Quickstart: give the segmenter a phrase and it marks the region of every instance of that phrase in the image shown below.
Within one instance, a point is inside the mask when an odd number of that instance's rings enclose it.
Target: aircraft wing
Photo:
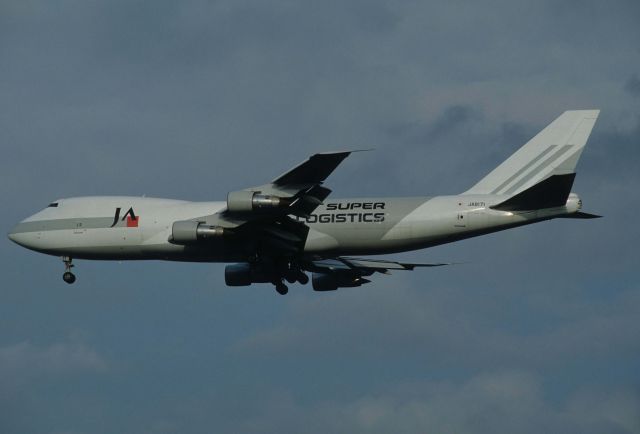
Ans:
[[[229,193],[227,214],[237,214],[239,210],[236,205],[243,200],[248,208],[247,197],[251,196],[254,202],[253,211],[258,211],[255,216],[267,214],[272,217],[276,215],[289,215],[308,216],[332,191],[322,185],[326,178],[336,169],[338,165],[354,151],[333,152],[314,154],[307,160],[286,172],[267,184],[246,189],[242,191]],[[259,203],[263,200],[264,206]]]
[[[337,289],[339,287],[356,287],[371,281],[365,278],[377,272],[389,275],[391,270],[412,270],[417,267],[435,267],[449,265],[449,263],[408,263],[379,259],[368,259],[344,257],[314,260],[307,264],[306,268],[313,273],[313,286],[316,291],[329,291]]]
[[[316,154],[267,184],[228,193],[226,209],[206,217],[205,224],[212,228],[217,227],[262,246],[263,252],[275,255],[300,253],[303,249],[309,228],[304,222],[290,217],[292,216],[305,217],[311,214],[332,191],[322,185],[325,180],[352,151],[343,151]]]
[[[307,160],[273,180],[271,184],[279,187],[285,189],[291,188],[295,189],[299,186],[311,186],[321,184],[352,151],[342,151],[338,152],[334,152],[314,154]]]
[[[436,267],[440,266],[451,265],[450,263],[407,263],[378,259],[360,258],[339,257],[332,259],[325,259],[312,261],[314,269],[319,272],[346,271],[350,270],[352,271],[373,274],[371,273],[378,272],[388,274],[390,270],[412,270],[417,267]]]

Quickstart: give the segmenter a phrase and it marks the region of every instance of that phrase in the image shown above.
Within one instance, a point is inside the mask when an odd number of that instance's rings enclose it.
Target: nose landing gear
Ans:
[[[63,257],[62,258],[62,259],[65,265],[65,271],[63,275],[63,279],[66,283],[71,284],[75,282],[76,280],[76,276],[71,272],[71,268],[75,266],[72,263],[72,258],[67,256]]]

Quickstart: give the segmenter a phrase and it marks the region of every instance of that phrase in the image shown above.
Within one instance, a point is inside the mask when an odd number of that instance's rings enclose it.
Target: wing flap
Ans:
[[[381,259],[371,259],[342,257],[338,257],[333,259],[325,259],[312,261],[314,267],[311,271],[325,272],[338,271],[350,271],[364,275],[369,275],[375,272],[386,274],[393,270],[412,270],[417,267],[436,267],[450,265],[450,263],[407,263]]]

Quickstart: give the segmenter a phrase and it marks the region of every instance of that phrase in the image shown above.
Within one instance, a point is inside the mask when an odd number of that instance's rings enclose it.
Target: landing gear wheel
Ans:
[[[65,271],[63,275],[63,279],[66,283],[70,284],[74,283],[76,280],[75,274],[71,273],[71,268],[75,266],[72,263],[72,258],[67,256],[63,256],[62,259],[64,263],[65,267]]]
[[[297,280],[303,285],[305,285],[309,282],[309,278],[305,272],[299,271],[298,275],[297,276]]]
[[[275,284],[276,291],[281,295],[286,295],[288,292],[288,288],[283,282],[279,282]]]
[[[63,274],[63,279],[66,283],[71,284],[75,282],[76,280],[76,276],[72,273],[68,271]]]

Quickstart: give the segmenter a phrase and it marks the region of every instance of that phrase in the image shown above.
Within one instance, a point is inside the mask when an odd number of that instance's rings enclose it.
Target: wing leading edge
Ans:
[[[340,151],[338,152],[319,153],[313,155],[308,159],[281,175],[270,183],[272,185],[286,189],[293,188],[300,186],[308,186],[320,184],[336,169],[338,165],[354,151]]]

